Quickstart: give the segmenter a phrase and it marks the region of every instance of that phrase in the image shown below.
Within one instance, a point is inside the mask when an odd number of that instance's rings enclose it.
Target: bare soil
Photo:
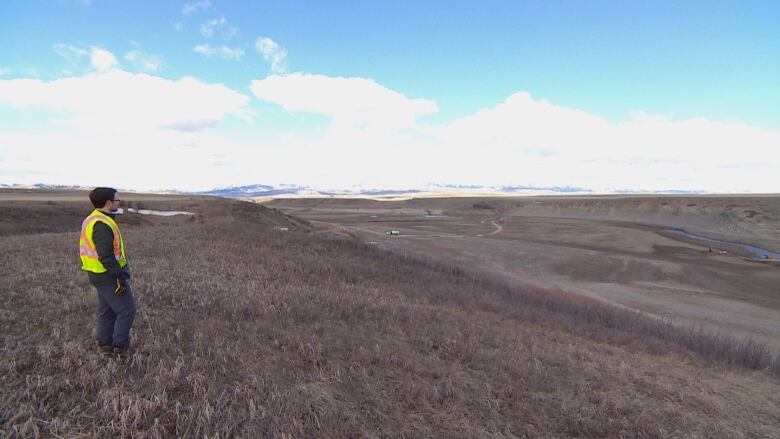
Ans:
[[[738,245],[715,245],[676,234],[672,229],[680,229],[710,238],[754,245],[776,251],[780,250],[780,196],[600,196],[591,197],[453,198],[422,198],[400,201],[321,199],[279,199],[266,204],[325,226],[337,227],[375,245],[461,264],[519,284],[545,286],[600,299],[609,303],[743,337],[750,337],[780,348],[780,261],[748,262],[753,255]],[[401,236],[386,236],[386,230],[400,230]]]

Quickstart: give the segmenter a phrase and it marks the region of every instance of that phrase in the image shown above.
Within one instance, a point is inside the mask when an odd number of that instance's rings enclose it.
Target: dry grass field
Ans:
[[[516,285],[537,285],[583,295],[685,324],[699,326],[737,336],[757,339],[780,350],[780,249],[780,196],[593,196],[587,197],[421,198],[399,201],[343,199],[274,200],[269,205],[313,221],[319,226],[336,228],[382,248],[433,258],[485,273]],[[738,243],[750,244],[774,251],[776,259],[755,261],[755,256]],[[707,241],[680,234],[679,230],[718,240]],[[386,237],[386,230],[399,230],[400,236]]]
[[[0,437],[280,437],[494,437],[757,438],[780,437],[780,360],[763,345],[678,327],[644,315],[550,288],[520,286],[480,270],[468,270],[451,260],[430,258],[362,242],[345,233],[293,218],[259,205],[222,199],[189,197],[121,197],[152,210],[192,210],[192,217],[153,218],[129,214],[121,217],[139,310],[133,330],[135,351],[126,362],[98,357],[93,340],[97,296],[80,271],[76,249],[80,220],[90,210],[84,193],[0,200]]]

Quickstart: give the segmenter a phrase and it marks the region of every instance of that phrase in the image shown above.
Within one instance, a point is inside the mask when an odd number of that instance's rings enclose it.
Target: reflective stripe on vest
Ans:
[[[120,266],[123,267],[127,265],[123,240],[118,225],[111,217],[96,209],[83,221],[81,231],[79,242],[79,252],[82,263],[82,270],[98,273],[105,273],[107,270],[100,261],[93,239],[93,231],[94,225],[98,222],[102,222],[110,227],[113,233],[113,253]]]

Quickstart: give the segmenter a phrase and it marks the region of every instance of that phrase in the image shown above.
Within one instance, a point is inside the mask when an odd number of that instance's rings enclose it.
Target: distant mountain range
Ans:
[[[93,189],[90,187],[74,185],[59,185],[39,183],[34,184],[30,185],[18,184],[8,184],[0,183],[0,188],[17,189],[45,190],[89,190]]]
[[[194,194],[230,197],[247,197],[268,196],[291,195],[297,195],[309,192],[316,193],[316,191],[312,191],[307,187],[296,185],[282,185],[276,186],[260,184],[252,184],[254,185],[236,186],[230,186],[222,188],[216,188],[208,191],[194,192]]]
[[[278,185],[258,184],[217,188],[206,191],[189,191],[169,190],[147,191],[158,193],[170,193],[232,197],[302,197],[306,196],[317,197],[339,196],[370,197],[383,197],[428,193],[471,193],[505,195],[519,195],[592,194],[597,193],[587,188],[571,186],[492,185],[460,184],[434,184],[418,188],[397,189],[369,188],[354,186],[348,189],[318,188],[294,184],[282,184]],[[39,183],[31,185],[9,184],[0,183],[0,188],[42,190],[90,190],[91,187],[72,185],[56,185]],[[642,191],[619,189],[608,192],[615,194],[674,194],[681,195],[706,193],[701,191],[675,190],[653,191]],[[135,191],[119,188],[123,192],[133,192]]]
[[[542,187],[517,185],[513,186],[458,185],[446,184],[431,184],[421,188],[397,189],[385,189],[354,187],[349,189],[323,189],[291,184],[277,185],[254,184],[242,186],[232,186],[194,193],[200,195],[207,195],[231,197],[267,197],[290,196],[395,196],[424,193],[439,192],[461,192],[466,193],[471,192],[505,194],[536,193],[564,193],[568,194],[581,193],[591,193],[592,191],[584,188],[568,186]]]

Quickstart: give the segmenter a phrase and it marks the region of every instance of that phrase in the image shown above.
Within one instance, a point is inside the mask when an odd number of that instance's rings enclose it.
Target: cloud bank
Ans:
[[[173,80],[141,73],[131,73],[115,67],[115,56],[93,50],[96,57],[93,63],[95,70],[81,76],[48,81],[29,79],[0,80],[0,107],[15,111],[19,115],[34,115],[39,122],[31,129],[3,130],[0,134],[0,181],[25,183],[46,182],[61,184],[112,184],[118,187],[143,189],[194,188],[211,185],[209,178],[219,179],[225,176],[211,173],[215,164],[227,156],[247,160],[242,147],[214,134],[213,128],[229,117],[247,121],[255,117],[249,105],[250,97],[220,84],[209,84],[190,77]]]
[[[54,121],[61,125],[78,128],[92,132],[111,130],[124,132],[185,126],[210,126],[230,115],[245,118],[252,116],[248,106],[249,97],[234,91],[220,84],[208,84],[190,77],[174,80],[143,74],[135,74],[119,69],[112,69],[88,74],[80,77],[66,78],[48,82],[30,79],[16,79],[0,81],[0,104],[16,108],[34,108],[56,112]],[[101,69],[110,66],[111,62],[99,61],[98,65]]]
[[[284,76],[273,75],[263,79],[252,81],[250,88],[257,98],[275,103],[292,112],[309,112],[323,114],[330,117],[334,126],[339,129],[377,129],[388,130],[414,127],[416,119],[420,116],[436,112],[438,108],[434,101],[423,99],[411,99],[396,91],[387,88],[370,79],[360,78],[330,77],[322,75],[296,73]]]
[[[267,183],[294,183],[326,188],[372,187],[377,188],[408,188],[434,183],[502,185],[577,186],[599,190],[699,190],[717,192],[780,192],[780,133],[737,123],[726,123],[700,118],[677,120],[639,113],[619,123],[578,109],[560,106],[520,90],[493,106],[444,123],[426,124],[423,117],[439,111],[434,100],[410,96],[366,78],[299,73],[273,75],[250,82],[251,96],[221,84],[213,84],[189,77],[173,80],[151,74],[126,72],[112,53],[102,48],[61,45],[55,48],[64,58],[90,65],[84,74],[51,81],[24,78],[0,79],[0,108],[19,118],[32,117],[42,123],[0,131],[0,182],[102,185],[141,189],[205,189],[232,184]],[[249,136],[239,136],[218,128],[226,119],[234,119]],[[275,131],[262,121],[271,116],[286,123]],[[321,116],[315,129],[304,121],[309,113]],[[203,46],[204,55],[218,57],[219,47]],[[257,41],[271,57],[280,47]],[[273,112],[252,110],[258,104],[277,108]],[[132,64],[139,60],[128,52],[123,58]]]
[[[518,92],[496,106],[456,120],[446,125],[426,129],[444,150],[475,156],[470,162],[495,169],[496,183],[508,184],[511,179],[546,185],[573,185],[607,190],[623,188],[657,190],[683,189],[732,192],[737,191],[780,191],[780,185],[772,176],[780,167],[780,133],[737,123],[723,123],[700,118],[675,121],[658,116],[638,115],[628,121],[615,123],[580,110],[555,105],[545,100],[535,100],[526,92]],[[501,160],[485,159],[474,151],[482,151]]]

